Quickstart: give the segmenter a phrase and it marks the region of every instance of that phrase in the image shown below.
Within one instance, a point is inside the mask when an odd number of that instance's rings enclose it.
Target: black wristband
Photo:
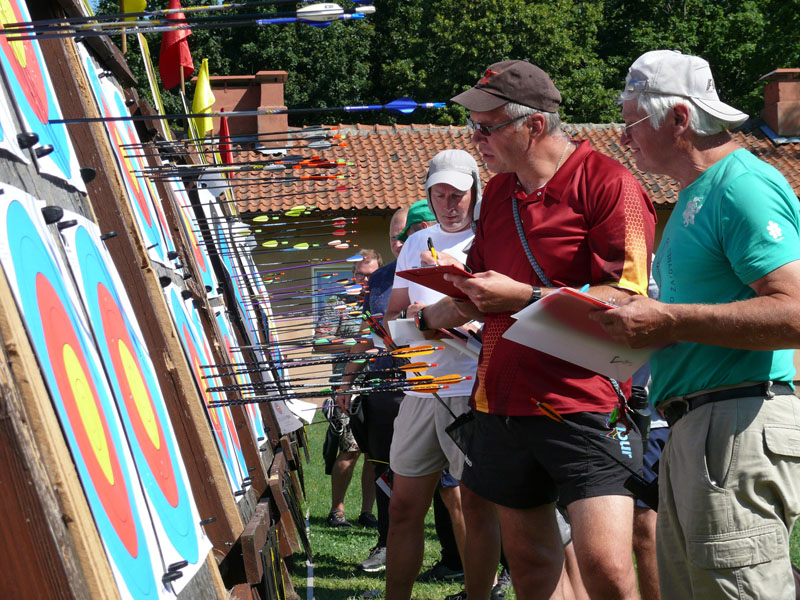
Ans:
[[[529,299],[525,305],[526,307],[538,301],[542,298],[542,288],[534,286],[532,289],[532,293]]]

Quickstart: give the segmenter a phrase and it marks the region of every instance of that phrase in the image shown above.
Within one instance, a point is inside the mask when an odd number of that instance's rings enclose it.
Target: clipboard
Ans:
[[[599,308],[612,309],[614,305],[570,288],[560,288],[512,316],[517,321],[504,333],[503,337],[593,371],[624,382],[644,364],[659,347],[633,349],[611,338],[598,323],[588,318],[589,313]]]
[[[452,274],[472,278],[474,275],[455,265],[434,265],[405,270],[396,272],[396,275],[413,282],[453,298],[464,300],[469,300],[468,296],[460,290],[451,282],[447,281],[443,278],[444,274]]]

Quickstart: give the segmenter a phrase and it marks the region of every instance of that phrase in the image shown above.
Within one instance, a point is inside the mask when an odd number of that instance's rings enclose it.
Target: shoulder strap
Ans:
[[[536,260],[531,250],[523,229],[518,206],[518,200],[516,196],[512,196],[513,215],[519,237],[528,259],[534,271],[544,286],[549,287],[555,287],[555,285],[546,275]],[[612,378],[608,378],[611,384],[621,402],[625,403],[625,397],[617,381]]]
[[[546,275],[536,260],[531,250],[523,229],[518,206],[518,200],[516,196],[512,196],[513,215],[518,234],[522,245],[528,259],[534,271],[544,286],[549,287],[556,287]]]

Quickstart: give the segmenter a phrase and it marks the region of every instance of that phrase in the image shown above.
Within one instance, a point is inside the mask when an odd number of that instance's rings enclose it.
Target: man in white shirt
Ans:
[[[455,417],[467,411],[473,381],[469,379],[437,392],[441,402],[428,393],[408,392],[403,400],[395,425],[389,464],[395,473],[390,509],[390,526],[387,549],[387,600],[410,598],[415,578],[422,564],[424,520],[442,471],[446,467],[455,478],[460,479],[465,457],[445,431]],[[437,225],[420,230],[408,237],[397,260],[397,272],[420,266],[420,255],[432,245],[438,253],[446,253],[462,262],[466,262],[466,252],[474,236],[472,225],[480,201],[481,187],[477,165],[471,155],[462,150],[444,150],[432,158],[426,179],[427,200],[437,219]],[[441,299],[443,294],[396,276],[386,315],[387,320],[395,319],[404,311],[407,318],[415,318],[420,330],[425,331],[424,307]],[[439,365],[425,372],[434,376],[457,374],[474,377],[478,362],[456,350],[444,349],[426,357],[427,362]],[[465,531],[462,512],[450,510],[455,536],[463,558]],[[452,488],[455,495],[459,488]]]

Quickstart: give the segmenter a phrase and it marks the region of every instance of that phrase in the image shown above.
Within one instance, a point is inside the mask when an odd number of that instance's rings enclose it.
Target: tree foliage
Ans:
[[[563,117],[572,122],[612,122],[621,118],[616,100],[629,64],[643,52],[654,49],[675,49],[705,57],[711,63],[722,99],[755,115],[763,104],[760,77],[776,68],[800,66],[800,0],[604,0],[375,0],[377,13],[360,22],[338,22],[325,29],[299,25],[196,30],[188,40],[197,66],[203,57],[209,58],[211,75],[245,75],[261,70],[286,70],[290,76],[284,94],[289,107],[327,107],[351,104],[386,103],[405,95],[421,102],[446,100],[471,86],[491,62],[516,58],[527,58],[548,72],[564,96]],[[444,110],[417,111],[409,117],[387,113],[358,113],[360,122],[409,122],[462,123],[464,115],[460,107],[450,105]],[[352,113],[319,113],[292,117],[291,124],[345,122],[354,121]],[[129,59],[140,80],[140,90],[149,95],[138,55],[129,51]],[[179,112],[180,104],[175,94],[165,94],[168,109]],[[100,12],[118,11],[116,1],[100,0]],[[158,56],[160,36],[149,36],[154,61]],[[165,8],[166,0],[150,0],[149,8]],[[213,0],[201,0],[195,4],[211,4]],[[260,11],[274,14],[275,8]]]

